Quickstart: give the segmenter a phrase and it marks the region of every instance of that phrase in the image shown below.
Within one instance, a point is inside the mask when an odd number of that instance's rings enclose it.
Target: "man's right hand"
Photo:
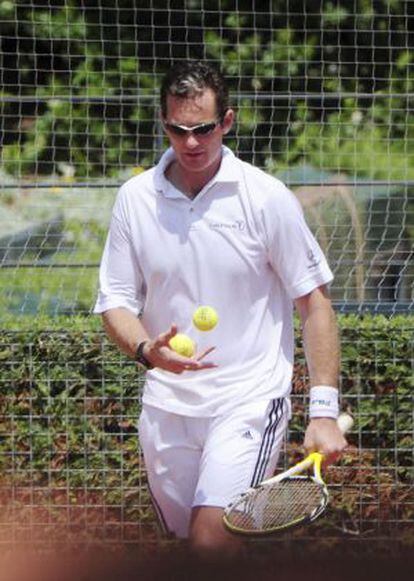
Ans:
[[[174,323],[169,330],[159,335],[155,339],[147,341],[144,347],[143,353],[146,358],[153,366],[176,374],[180,374],[185,371],[195,371],[217,367],[217,365],[209,361],[204,361],[204,358],[216,348],[214,347],[208,348],[191,358],[181,356],[169,347],[169,341],[177,334],[178,328]]]

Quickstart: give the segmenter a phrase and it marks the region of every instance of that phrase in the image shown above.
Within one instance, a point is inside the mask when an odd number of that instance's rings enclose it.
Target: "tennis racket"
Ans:
[[[223,520],[226,527],[232,532],[252,536],[266,535],[287,529],[293,526],[312,522],[323,514],[328,504],[329,496],[327,487],[323,480],[321,470],[323,455],[317,452],[310,454],[303,460],[283,473],[261,482],[257,487],[251,488],[239,496],[229,505],[225,509]],[[353,419],[349,414],[343,413],[338,418],[338,426],[343,434],[350,430],[353,424]],[[314,475],[303,474],[312,467]]]

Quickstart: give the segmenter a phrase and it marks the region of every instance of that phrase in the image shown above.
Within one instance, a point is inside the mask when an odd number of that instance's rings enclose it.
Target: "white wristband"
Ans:
[[[320,386],[315,386],[310,389],[310,397],[309,414],[310,418],[325,417],[337,419],[339,411],[338,390],[334,387],[319,385]]]

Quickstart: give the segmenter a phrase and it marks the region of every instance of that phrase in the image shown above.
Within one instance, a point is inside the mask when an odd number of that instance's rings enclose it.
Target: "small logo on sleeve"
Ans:
[[[308,267],[309,269],[316,268],[320,263],[320,259],[316,257],[312,249],[309,249],[307,253],[308,263]]]

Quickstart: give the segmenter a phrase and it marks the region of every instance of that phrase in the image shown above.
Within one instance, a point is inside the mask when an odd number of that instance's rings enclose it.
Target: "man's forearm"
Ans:
[[[306,296],[296,300],[295,303],[301,317],[306,358],[310,375],[311,393],[309,412],[310,422],[305,433],[304,446],[307,451],[317,451],[323,454],[328,461],[333,461],[346,445],[346,440],[339,429],[336,420],[338,413],[338,383],[340,354],[340,346],[336,318],[326,289],[322,286]]]
[[[309,372],[311,386],[316,385],[328,385],[334,387],[338,387],[339,363],[339,343],[337,327],[333,312],[325,312],[318,315],[311,313],[307,320],[304,329],[304,339],[305,351]]]
[[[305,352],[309,373],[311,386],[322,385],[337,387],[340,363],[340,346],[336,318],[329,299],[323,290],[319,290],[313,293],[305,300],[300,299],[297,305],[302,321],[303,336]]]
[[[103,323],[106,332],[113,342],[118,346],[120,350],[131,358],[135,357],[137,346],[143,341],[148,339],[148,335],[140,320],[132,313],[126,309],[122,308],[115,308],[107,311],[102,314]]]

